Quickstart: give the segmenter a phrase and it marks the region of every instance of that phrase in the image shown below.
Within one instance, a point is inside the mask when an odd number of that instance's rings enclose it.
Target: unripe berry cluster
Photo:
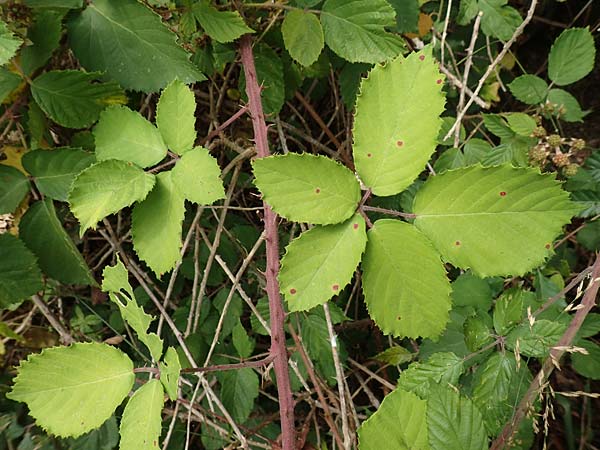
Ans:
[[[570,177],[576,175],[579,165],[575,162],[571,160],[575,153],[579,152],[585,148],[586,142],[582,139],[575,138],[569,139],[564,138],[557,134],[548,134],[546,130],[543,126],[539,125],[532,131],[532,137],[538,138],[538,143],[530,149],[529,154],[530,165],[544,167],[549,159],[557,169],[562,169],[563,176]]]

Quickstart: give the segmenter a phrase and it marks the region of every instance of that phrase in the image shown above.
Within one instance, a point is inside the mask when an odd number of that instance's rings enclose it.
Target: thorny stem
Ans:
[[[590,310],[596,305],[596,299],[600,285],[600,253],[596,255],[596,259],[594,264],[590,282],[582,300],[580,309],[578,309],[569,326],[555,347],[551,349],[549,357],[544,362],[542,368],[536,376],[518,406],[512,418],[504,427],[501,433],[492,444],[489,450],[500,450],[509,444],[515,432],[526,415],[530,410],[536,398],[544,387],[549,377],[565,352],[567,348],[571,346],[574,339]]]
[[[282,450],[295,450],[294,404],[289,377],[287,349],[285,343],[284,320],[285,318],[277,275],[279,271],[279,244],[277,226],[277,216],[265,202],[264,207],[264,225],[266,241],[266,289],[269,302],[271,333],[271,346],[270,351],[274,359],[274,369],[277,381],[282,437]],[[242,63],[246,79],[246,89],[254,132],[257,155],[260,159],[269,155],[267,128],[262,107],[260,92],[254,60],[252,46],[252,39],[248,34],[241,38],[240,50]]]

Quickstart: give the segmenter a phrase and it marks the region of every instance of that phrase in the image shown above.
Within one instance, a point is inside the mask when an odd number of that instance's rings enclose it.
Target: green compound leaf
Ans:
[[[600,333],[600,313],[589,313],[586,317],[581,327],[577,333],[577,339],[581,338],[592,337],[599,333]],[[598,236],[600,239],[600,234]]]
[[[26,403],[37,424],[51,434],[62,437],[76,437],[101,426],[113,413],[116,408],[128,394],[134,383],[133,363],[126,354],[106,344],[94,343],[77,343],[67,347],[57,347],[45,349],[39,354],[32,354],[20,364],[12,391],[6,395],[9,399]]]
[[[46,64],[46,63],[53,53],[58,47],[62,36],[62,21],[66,12],[65,10],[54,10],[50,8],[36,11],[33,17],[35,21],[27,30],[27,40],[31,41],[31,45],[24,46],[20,51],[20,63],[23,73],[30,76],[39,68]],[[46,3],[50,3],[46,0],[38,0]]]
[[[394,9],[396,13],[396,26],[392,30],[399,33],[418,33],[418,27],[420,8],[420,0],[387,0]]]
[[[9,30],[7,25],[4,21],[0,21],[0,66],[6,64],[16,53],[22,43],[21,39],[15,36],[13,32]]]
[[[426,401],[420,399],[415,395],[398,388],[386,396],[378,410],[366,421],[362,424],[358,431],[359,443],[359,450],[379,450],[383,449],[406,450],[429,450],[427,425],[426,420]]]
[[[461,0],[457,17],[457,23],[460,25],[467,25],[477,14],[479,10],[479,5],[477,4],[477,0]]]
[[[175,80],[164,89],[157,104],[156,117],[156,124],[167,146],[173,151],[180,155],[193,148],[196,137],[195,124],[195,117],[196,103],[194,94],[185,84],[178,80]]]
[[[124,409],[119,431],[121,437],[119,447],[120,450],[159,450],[158,442],[161,432],[161,414],[164,403],[164,391],[161,382],[156,379],[152,379],[134,393]]]
[[[66,202],[74,180],[77,175],[96,161],[95,156],[80,149],[68,148],[58,148],[50,150],[35,150],[25,153],[22,159],[22,163],[27,172],[34,177],[35,184],[40,192],[49,197],[61,201]]]
[[[479,0],[478,3],[479,8],[483,14],[481,21],[481,30],[488,36],[492,36],[504,41],[508,41],[512,36],[516,29],[521,24],[522,19],[518,11],[511,6],[507,6],[508,0]]]
[[[551,347],[557,344],[566,329],[566,325],[562,323],[548,320],[536,320],[533,325],[525,323],[513,329],[506,337],[506,347],[512,350],[518,347],[519,353],[526,356],[541,358],[548,356]]]
[[[462,396],[450,387],[441,385],[432,388],[427,403],[427,420],[429,436],[429,441],[432,450],[488,450],[488,440],[481,413],[471,400]]]
[[[524,103],[531,105],[539,104],[544,102],[548,91],[548,84],[542,79],[534,75],[525,74],[514,79],[515,80],[508,85],[511,92],[517,99]]]
[[[97,285],[85,261],[64,229],[56,214],[53,203],[51,199],[46,199],[37,202],[30,206],[26,213],[22,218],[19,225],[20,236],[27,246],[31,250],[37,255],[41,269],[49,276],[65,284]]]
[[[156,178],[156,185],[144,201],[134,207],[132,215],[132,233],[134,248],[139,257],[153,270],[158,277],[172,269],[180,258],[182,224],[185,213],[185,203],[183,198],[172,182],[172,172],[160,172]]]
[[[442,122],[439,116],[444,108],[445,98],[442,92],[443,78],[433,57],[431,47],[429,46],[419,52],[411,54],[405,59],[401,57],[382,66],[375,67],[361,83],[361,92],[357,99],[353,133],[354,139],[353,152],[357,171],[366,186],[370,187],[375,195],[385,196],[396,194],[407,188],[423,169],[436,147],[438,134]]]
[[[172,170],[172,180],[177,190],[188,200],[203,205],[209,205],[216,201],[225,197],[224,187],[220,177],[221,171],[215,158],[203,147],[197,147],[192,150],[185,153],[180,159]]]
[[[116,417],[113,415],[99,428],[92,431],[78,438],[69,438],[65,444],[69,450],[114,450],[118,445],[119,441],[118,426]]]
[[[402,337],[426,337],[435,338],[442,333],[446,325],[450,308],[450,286],[440,257],[426,237],[410,224],[389,218],[377,221],[368,233],[368,241],[363,262],[363,290],[370,315],[384,333]]]
[[[583,122],[586,112],[582,111],[580,104],[574,96],[562,89],[555,88],[549,90],[547,98],[547,102],[555,105],[553,115],[567,122]]]
[[[158,129],[137,112],[123,106],[111,106],[101,113],[99,122],[94,130],[94,135],[96,147],[96,156],[99,161],[113,159],[132,162],[143,168],[155,165],[167,155],[167,147]]]
[[[509,420],[513,413],[513,408],[521,399],[529,387],[532,378],[527,365],[522,363],[518,365],[514,355],[510,352],[497,353],[493,354],[484,364],[480,365],[474,375],[473,382],[473,401],[482,413],[488,434],[497,435],[501,430],[504,424]]]
[[[491,398],[498,399],[499,402],[507,398],[510,388],[510,383],[513,376],[517,371],[517,364],[513,354],[509,352],[499,353],[494,354],[478,369],[476,381],[473,392],[473,401],[478,405],[483,405],[487,406],[488,402]]]
[[[344,287],[350,282],[359,262],[366,245],[365,221],[359,214],[355,215],[344,223],[326,226],[317,226],[303,233],[287,246],[286,254],[282,259],[279,277],[281,291],[287,300],[290,311],[308,310],[327,301],[335,295],[339,294]]]
[[[402,371],[398,381],[398,387],[406,391],[413,392],[420,397],[425,399],[429,396],[431,387],[436,384],[448,385],[446,384],[457,385],[460,375],[464,372],[463,360],[451,352],[438,352],[430,356],[426,362],[413,362],[406,370]]]
[[[268,297],[262,297],[258,299],[256,304],[256,308],[260,315],[266,322],[268,324],[270,321],[270,312],[269,308]],[[266,329],[258,318],[255,314],[251,314],[250,319],[252,330],[259,335],[268,336],[269,334]]]
[[[548,60],[548,76],[556,85],[563,86],[573,83],[583,78],[593,69],[595,58],[595,49],[594,40],[592,35],[588,28],[571,28],[562,32],[560,36],[555,41],[551,49]]]
[[[374,359],[385,364],[394,365],[398,365],[406,363],[411,361],[415,358],[416,354],[411,352],[405,348],[400,346],[394,346],[388,348],[382,352],[374,356],[373,359]]]
[[[138,305],[134,292],[128,280],[128,274],[127,270],[119,258],[117,262],[115,266],[106,266],[103,272],[103,277],[102,290],[109,293],[110,298],[119,308],[122,317],[134,330],[137,334],[140,341],[144,343],[149,350],[152,357],[155,361],[159,361],[162,354],[163,342],[155,333],[148,333],[147,330],[154,317],[145,313],[142,307]]]
[[[404,47],[402,40],[399,36],[387,32],[384,27],[392,27],[396,25],[395,12],[391,5],[385,0],[327,0],[322,7],[321,20],[323,26],[325,42],[336,54],[350,62],[378,63],[396,57]]]
[[[561,231],[562,227],[578,210],[552,174],[542,174],[531,168],[517,168],[504,165],[486,168],[475,166],[450,171],[428,179],[415,197],[413,211],[417,216],[414,223],[433,243],[447,261],[463,269],[471,268],[479,277],[513,275],[521,275],[540,264],[552,253],[552,241]]]
[[[247,332],[239,318],[231,333],[233,345],[237,353],[240,358],[248,358],[251,356],[255,346],[255,341],[249,337]]]
[[[29,182],[27,177],[19,170],[10,166],[0,165],[0,214],[13,213],[25,197],[29,191]]]
[[[34,294],[43,288],[42,280],[42,276],[35,257],[31,251],[25,246],[21,240],[8,233],[0,234],[0,309],[7,308],[19,303],[22,300]]]
[[[587,350],[588,354],[576,353],[572,354],[571,357],[572,365],[576,372],[585,377],[594,380],[600,379],[600,346],[589,340],[581,340],[577,343],[577,347],[581,347]]]
[[[483,312],[487,312],[491,307],[493,295],[492,291],[488,282],[469,273],[462,273],[452,284],[452,302],[453,306],[461,306],[472,307]]]
[[[333,359],[331,341],[328,331],[327,323],[322,312],[322,308],[317,308],[314,312],[300,315],[301,335],[309,356],[314,363],[317,370],[328,384],[334,386],[337,382],[335,368],[332,363]],[[338,351],[340,355],[340,360],[344,361],[346,353],[343,341],[338,339]],[[336,311],[332,307],[331,312]]]
[[[71,128],[86,128],[98,120],[101,111],[108,105],[118,103],[124,103],[128,100],[123,92],[116,82],[100,83],[94,82],[99,78],[99,74],[72,70],[66,71],[50,71],[39,76],[31,83],[31,91],[34,99],[47,116],[60,125]]]
[[[3,67],[0,67],[0,101],[4,102],[11,92],[18,88],[22,81],[20,76],[10,71]]]
[[[291,57],[303,66],[307,67],[316,62],[324,46],[324,39],[322,27],[316,15],[312,13],[299,10],[293,10],[288,12],[282,24],[281,29],[285,45]]]
[[[223,43],[231,42],[243,35],[249,33],[254,33],[254,31],[246,25],[243,19],[237,11],[220,11],[210,5],[209,0],[202,0],[193,6],[193,11],[196,18],[202,27],[211,38],[218,42]]]
[[[26,5],[31,8],[68,8],[73,9],[82,7],[83,0],[24,0]]]
[[[181,366],[177,351],[172,347],[168,347],[164,357],[164,362],[159,362],[160,374],[160,380],[164,387],[168,395],[170,400],[175,401],[178,397],[178,385]]]
[[[117,81],[123,88],[147,92],[157,92],[176,78],[187,84],[206,79],[188,59],[188,55],[176,42],[176,35],[163,24],[160,17],[136,0],[121,0],[117,2],[110,0],[95,0],[69,22],[69,38],[71,47],[81,63],[87,70],[106,72],[108,76]]]
[[[145,173],[141,168],[130,163],[114,160],[109,160],[92,165],[81,173],[74,181],[68,199],[72,212],[81,224],[80,236],[90,227],[94,228],[97,223],[106,216],[145,198],[155,184],[155,175]]]
[[[360,186],[353,173],[345,167],[327,157],[304,154],[289,153],[255,160],[253,164],[255,184],[262,194],[265,201],[280,215],[290,220],[324,225],[342,222],[350,217],[354,212],[360,199]]]
[[[254,408],[254,403],[259,394],[259,378],[256,372],[250,368],[241,368],[243,369],[218,372],[217,377],[221,385],[221,397],[223,404],[234,420],[238,423],[243,423],[247,420]]]
[[[470,352],[476,352],[486,345],[491,344],[494,340],[493,334],[491,328],[491,317],[485,313],[479,316],[471,316],[467,318],[463,324],[464,336],[464,341],[467,348]]]
[[[524,113],[520,113],[509,113],[502,115],[504,116],[509,127],[515,134],[525,137],[531,137],[537,125],[536,121],[529,115]]]
[[[493,325],[496,332],[500,335],[505,336],[509,330],[515,326],[523,318],[523,311],[525,291],[519,288],[512,288],[502,293],[500,297],[496,300],[493,312]]]

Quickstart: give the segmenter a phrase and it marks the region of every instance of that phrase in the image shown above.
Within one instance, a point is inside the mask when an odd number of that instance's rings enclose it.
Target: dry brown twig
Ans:
[[[532,0],[526,16],[521,24],[517,28],[509,40],[504,45],[502,49],[486,70],[478,82],[477,86],[473,91],[473,95],[462,110],[458,112],[456,120],[445,136],[444,140],[448,139],[455,131],[457,127],[460,127],[460,124],[466,112],[475,101],[476,96],[478,96],[485,82],[490,75],[508,52],[510,48],[522,33],[527,25],[531,22],[538,0]]]

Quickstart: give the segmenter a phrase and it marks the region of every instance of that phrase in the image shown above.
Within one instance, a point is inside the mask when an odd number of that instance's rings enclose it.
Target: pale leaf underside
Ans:
[[[357,99],[353,133],[354,141],[353,151],[357,171],[365,185],[373,190],[374,194],[384,196],[396,194],[408,187],[423,169],[436,148],[437,138],[442,121],[439,117],[443,110],[445,101],[442,91],[443,78],[433,57],[431,48],[427,47],[418,53],[413,53],[406,58],[400,57],[384,65],[375,67],[361,83],[361,91]]]
[[[110,298],[119,308],[122,317],[137,334],[140,341],[146,345],[150,352],[151,357],[156,361],[160,360],[162,354],[163,342],[161,338],[155,333],[148,333],[148,329],[154,317],[146,313],[142,307],[138,304],[133,290],[128,280],[128,272],[119,258],[115,266],[106,266],[103,272],[103,282],[102,287],[104,291],[108,292]]]
[[[144,201],[135,206],[132,216],[132,233],[134,248],[139,257],[159,276],[172,269],[180,258],[182,223],[185,212],[184,198],[175,187],[172,178],[171,171],[159,173],[156,178],[157,182],[154,188]]]
[[[110,417],[132,388],[134,380],[133,363],[124,353],[106,344],[94,343],[77,343],[69,347],[58,347],[45,349],[41,354],[32,354],[20,365],[13,389],[6,397],[27,403],[31,414],[36,420],[37,424],[52,434],[63,437],[76,437],[98,427]]]
[[[119,448],[121,450],[159,450],[158,442],[161,432],[161,413],[164,403],[164,392],[163,387],[160,381],[156,379],[152,379],[136,391],[127,404],[124,410],[119,432],[121,437]]]
[[[155,181],[154,175],[145,173],[142,169],[131,163],[114,160],[107,160],[91,166],[78,175],[74,182],[68,198],[72,212],[81,224],[80,231],[81,236],[87,228],[94,227],[101,219],[126,207],[137,201],[143,200],[154,185]]]
[[[175,80],[167,86],[162,93],[156,108],[156,120],[157,126],[165,142],[170,149],[180,155],[193,148],[196,137],[195,124],[195,117],[196,103],[194,93],[185,84],[178,80]]]
[[[368,241],[363,262],[363,290],[370,315],[384,333],[404,337],[437,337],[443,331],[448,320],[448,312],[450,308],[450,286],[440,257],[426,237],[411,225],[397,220],[385,219],[376,222],[368,234]]]
[[[353,274],[357,267],[366,244],[365,221],[358,213],[345,222],[340,224],[324,226],[317,226],[305,232],[288,246],[286,253],[282,260],[282,265],[279,277],[281,289],[287,301],[290,311],[306,310],[323,303],[339,293],[351,280]]]
[[[434,244],[448,262],[463,269],[471,268],[478,276],[521,275],[540,264],[552,253],[552,242],[577,209],[552,175],[542,174],[533,169],[514,168],[506,165],[486,168],[475,166],[449,171],[428,180],[415,197],[413,211],[417,216],[415,224]]]
[[[327,157],[303,154],[288,153],[288,154],[256,159],[253,164],[256,185],[263,195],[264,200],[279,214],[287,219],[299,222],[306,222],[323,225],[342,222],[353,214],[360,199],[360,186],[353,173],[343,166]]]
[[[134,163],[144,168],[154,165],[161,161],[167,154],[167,148],[158,129],[139,113],[123,106],[111,106],[101,113],[99,122],[94,130],[96,157],[99,161],[113,159],[126,161]]]

